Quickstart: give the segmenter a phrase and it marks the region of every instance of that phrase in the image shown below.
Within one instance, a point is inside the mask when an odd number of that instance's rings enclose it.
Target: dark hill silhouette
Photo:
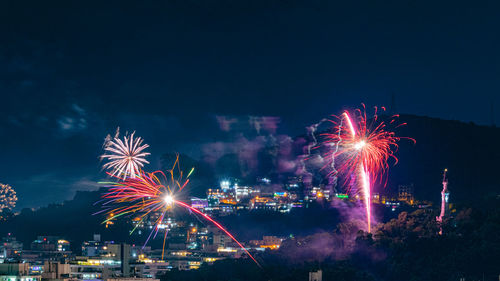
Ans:
[[[397,191],[397,184],[415,183],[416,198],[436,201],[440,201],[441,182],[443,169],[448,167],[449,187],[451,194],[450,201],[460,203],[465,202],[469,203],[483,199],[487,196],[496,195],[500,192],[500,181],[497,176],[497,169],[500,158],[500,154],[498,149],[500,137],[500,128],[480,126],[474,124],[409,115],[401,115],[401,121],[409,124],[400,128],[398,134],[402,136],[410,136],[416,139],[416,145],[402,144],[397,154],[400,160],[398,164],[390,169],[388,187]]]
[[[24,243],[25,248],[29,250],[29,243],[35,240],[38,235],[47,235],[60,236],[70,240],[72,251],[80,252],[82,241],[91,239],[93,233],[101,233],[104,240],[129,241],[128,232],[121,230],[128,229],[127,224],[119,223],[111,228],[106,228],[102,223],[104,217],[92,214],[100,210],[100,206],[93,204],[98,201],[103,190],[98,191],[78,191],[73,199],[60,204],[51,204],[36,210],[25,208],[19,214],[15,216],[9,221],[0,223],[0,230],[2,234],[10,233]]]

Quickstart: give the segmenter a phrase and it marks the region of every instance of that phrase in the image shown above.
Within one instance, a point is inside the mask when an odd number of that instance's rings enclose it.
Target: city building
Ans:
[[[137,249],[136,248],[124,243],[115,243],[111,241],[102,242],[99,234],[94,234],[92,241],[84,241],[82,244],[82,256],[76,258],[70,262],[70,277],[82,280],[101,279],[105,279],[111,277],[131,277],[132,271],[130,264],[133,258],[133,253],[138,254]]]
[[[269,196],[256,196],[250,200],[250,209],[257,210],[269,210],[273,211],[277,210],[278,205],[276,200],[273,197]]]
[[[195,198],[191,198],[191,207],[198,209],[203,210],[208,207],[208,201],[207,199]]]
[[[93,239],[94,240],[88,241],[84,241],[82,245],[82,255],[88,257],[93,257],[102,255],[106,253],[107,251],[107,247],[105,243],[101,242],[101,238],[100,234],[94,234]]]
[[[23,245],[21,242],[17,241],[15,237],[13,237],[9,234],[7,237],[3,237],[1,241],[0,248],[0,258],[3,262],[8,261],[10,261],[19,260],[21,256]]]
[[[254,247],[259,248],[274,250],[278,249],[282,245],[281,244],[284,239],[276,236],[263,236],[263,240],[252,240],[248,243]]]
[[[73,279],[70,277],[71,271],[70,266],[71,265],[62,263],[56,262],[46,261],[43,266],[43,271],[42,269],[41,276],[43,281],[65,281]]]
[[[37,239],[30,244],[30,250],[23,250],[21,253],[21,260],[34,264],[41,263],[45,261],[51,261],[68,262],[72,257],[72,253],[70,250],[70,245],[69,241],[57,236],[38,236]]]
[[[41,281],[41,275],[30,275],[30,263],[0,263],[0,281]]]
[[[54,251],[65,252],[70,251],[70,244],[68,241],[56,236],[38,236],[36,240],[31,243],[31,250],[36,251]]]
[[[209,207],[212,207],[218,205],[221,199],[224,199],[226,196],[224,192],[220,189],[208,189],[207,192],[207,202]]]
[[[116,260],[120,260],[120,266],[121,276],[124,277],[129,277],[131,272],[130,269],[131,252],[131,248],[129,244],[121,243],[119,244],[109,244],[107,245],[110,256]]]
[[[414,205],[415,203],[414,192],[414,188],[413,184],[408,184],[410,185],[399,185],[398,188],[398,199],[400,202],[404,202],[408,204],[409,205]]]
[[[116,260],[110,259],[105,259],[95,258],[91,259],[85,258],[77,258],[70,262],[70,277],[81,280],[87,280],[104,279],[121,276],[122,271],[121,262]]]
[[[132,278],[128,277],[124,277],[122,278],[109,278],[102,280],[105,281],[159,281],[159,279],[147,278],[138,278],[134,277]]]
[[[172,265],[168,262],[160,260],[146,260],[142,259],[141,262],[133,264],[134,271],[135,275],[141,278],[154,278],[160,274],[161,274],[172,269]]]
[[[322,281],[322,270],[316,270],[318,271],[309,272],[309,281]]]

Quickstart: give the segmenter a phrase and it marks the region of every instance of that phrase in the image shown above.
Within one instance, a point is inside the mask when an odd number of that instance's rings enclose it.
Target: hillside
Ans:
[[[388,186],[393,189],[397,184],[414,183],[417,198],[438,201],[440,196],[442,173],[444,168],[448,168],[449,186],[451,194],[450,201],[460,203],[480,200],[487,196],[498,195],[500,191],[500,182],[496,176],[500,155],[498,148],[500,137],[500,128],[481,126],[455,121],[450,121],[418,116],[402,115],[400,120],[409,124],[401,128],[399,134],[403,136],[411,136],[417,140],[416,145],[401,145],[397,155],[400,160],[398,164],[391,168]]]
[[[448,121],[424,117],[403,115],[400,120],[409,124],[401,129],[399,135],[410,136],[417,140],[417,144],[402,143],[398,152],[399,163],[390,169],[387,187],[388,191],[397,190],[397,184],[414,183],[417,199],[439,201],[442,171],[445,167],[449,169],[449,188],[451,192],[451,202],[469,205],[476,203],[482,204],[487,197],[492,198],[500,193],[500,182],[497,177],[496,172],[500,158],[497,147],[500,136],[500,129],[453,121]],[[63,235],[72,241],[75,248],[84,240],[90,238],[93,233],[103,233],[103,239],[108,239],[140,243],[136,237],[133,242],[126,230],[130,225],[120,224],[106,230],[101,223],[104,217],[91,215],[101,208],[93,203],[98,202],[101,191],[93,192],[78,192],[73,200],[60,204],[55,204],[33,211],[25,208],[18,216],[0,224],[0,233],[12,233],[25,243],[32,241],[39,235]],[[258,229],[252,236],[261,235],[265,230],[274,229],[283,234],[290,232],[310,233],[315,229],[326,229],[337,220],[337,212],[325,213],[329,221],[322,219],[294,227],[294,218],[279,215],[262,220],[257,216],[247,216],[236,218],[227,218],[223,220],[237,232],[245,232],[244,228],[247,218],[253,229]],[[195,178],[192,195],[202,196],[207,188],[213,187],[220,176],[227,176],[217,173],[229,164],[233,170],[232,176],[238,177],[238,169],[233,169],[240,164],[230,156],[221,158],[215,169],[202,162],[197,161],[186,156],[181,156],[184,170],[193,165],[196,169]],[[259,153],[268,163],[261,163],[271,171],[276,171],[273,159],[269,159],[269,147],[265,147]],[[293,215],[305,220],[310,215],[321,217],[317,210]],[[166,154],[164,168],[169,166],[165,163],[172,159],[172,155]],[[274,175],[271,173],[261,173],[262,176]],[[379,186],[374,189],[384,188]]]

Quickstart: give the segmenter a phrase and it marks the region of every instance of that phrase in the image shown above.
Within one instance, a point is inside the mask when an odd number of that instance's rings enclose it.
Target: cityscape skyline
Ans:
[[[2,0],[0,10],[0,281],[459,281],[500,281],[500,182],[497,175],[500,158],[500,103],[500,0],[459,1],[213,0],[116,1]]]

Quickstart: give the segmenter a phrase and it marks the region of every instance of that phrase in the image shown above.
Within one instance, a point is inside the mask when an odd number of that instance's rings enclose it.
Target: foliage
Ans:
[[[410,213],[402,212],[398,217],[378,226],[372,235],[359,230],[355,223],[340,223],[334,231],[318,233],[300,238],[296,237],[284,241],[280,250],[266,253],[258,257],[263,265],[262,269],[257,268],[248,260],[225,260],[216,262],[213,266],[205,266],[193,271],[172,271],[162,277],[162,281],[177,280],[307,280],[309,271],[323,270],[323,280],[437,280],[441,281],[454,280],[464,277],[468,280],[482,279],[495,281],[500,271],[498,264],[500,257],[500,208],[496,207],[486,211],[468,208],[461,209],[455,217],[447,220],[443,226],[444,234],[439,236],[434,212],[426,210],[418,210]]]

